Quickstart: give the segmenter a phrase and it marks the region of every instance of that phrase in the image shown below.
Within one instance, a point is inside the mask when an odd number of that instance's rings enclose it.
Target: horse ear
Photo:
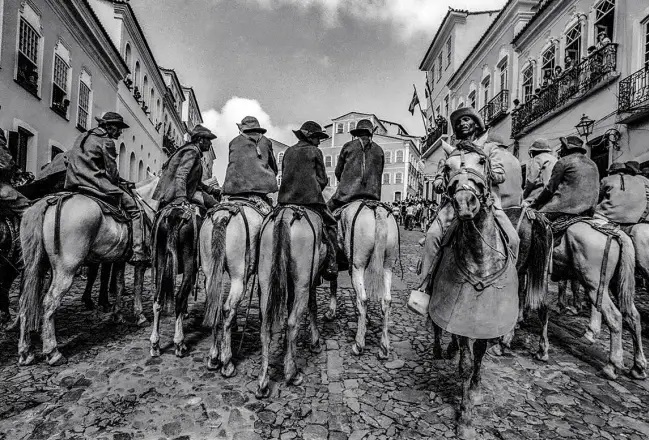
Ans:
[[[451,154],[451,153],[454,149],[452,146],[445,141],[443,140],[441,140],[441,145],[443,149],[447,156]]]

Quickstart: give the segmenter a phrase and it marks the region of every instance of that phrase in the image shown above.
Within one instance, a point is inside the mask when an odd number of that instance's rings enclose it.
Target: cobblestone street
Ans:
[[[232,338],[239,375],[229,380],[207,370],[204,361],[211,343],[211,330],[200,327],[204,304],[203,292],[191,303],[185,331],[190,355],[177,359],[173,353],[173,319],[168,315],[161,320],[162,357],[149,358],[150,324],[140,327],[130,324],[114,324],[108,314],[86,311],[80,299],[84,281],[78,279],[56,315],[59,348],[69,361],[60,367],[48,367],[41,356],[33,367],[17,367],[17,333],[0,332],[0,439],[197,439],[220,438],[247,439],[337,439],[453,438],[455,412],[461,392],[457,376],[457,361],[432,359],[432,337],[423,319],[407,309],[406,302],[416,277],[408,268],[416,265],[422,233],[402,231],[403,283],[398,264],[394,276],[391,331],[392,353],[387,363],[377,359],[380,331],[379,304],[370,304],[367,349],[360,358],[350,353],[356,327],[355,298],[348,283],[340,291],[337,321],[326,323],[322,318],[328,304],[328,285],[318,289],[318,320],[326,347],[320,354],[309,353],[306,325],[300,337],[298,358],[306,377],[302,386],[287,386],[283,381],[282,337],[275,335],[271,360],[272,396],[267,400],[256,400],[254,394],[260,360],[258,309],[253,299],[242,349],[237,353],[245,316],[245,304],[239,309],[239,326]],[[570,317],[551,314],[549,363],[536,362],[532,355],[537,346],[538,322],[534,316],[515,337],[512,354],[501,358],[487,357],[484,364],[485,402],[477,408],[476,425],[480,439],[564,438],[605,439],[639,439],[649,437],[647,414],[649,406],[649,381],[635,382],[621,375],[615,382],[604,379],[600,372],[608,352],[608,333],[604,329],[596,345],[588,345],[578,339],[586,325],[586,316]],[[649,318],[645,291],[638,295],[638,306],[646,324]],[[625,331],[625,362],[631,367],[631,337]],[[146,284],[145,312],[151,320],[151,284]],[[14,308],[18,298],[13,294],[10,302]],[[40,338],[35,337],[36,350],[40,350]],[[132,296],[126,296],[129,311]]]

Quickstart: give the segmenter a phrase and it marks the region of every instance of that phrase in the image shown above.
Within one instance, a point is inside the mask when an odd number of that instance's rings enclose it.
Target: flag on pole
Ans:
[[[414,115],[414,111],[416,106],[420,104],[420,102],[415,88],[413,95],[413,96],[409,105],[409,113],[410,111],[411,115]]]

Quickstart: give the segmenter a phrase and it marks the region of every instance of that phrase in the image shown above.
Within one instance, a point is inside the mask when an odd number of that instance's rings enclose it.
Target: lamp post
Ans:
[[[595,121],[591,119],[587,116],[584,113],[579,123],[575,127],[579,135],[585,137],[587,144],[588,142],[588,136],[592,134]]]

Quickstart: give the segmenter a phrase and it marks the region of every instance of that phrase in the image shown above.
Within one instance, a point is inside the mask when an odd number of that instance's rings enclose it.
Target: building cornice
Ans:
[[[201,123],[203,122],[202,116],[195,93],[192,87],[186,86],[182,86],[182,88],[183,92],[187,91],[189,96],[189,105],[194,105],[198,115]]]
[[[181,99],[181,103],[185,101],[185,99],[183,91],[182,86],[174,69],[169,69],[159,66],[158,67],[161,72],[171,75],[172,81],[175,84]]]
[[[562,1],[550,0],[546,0],[535,14],[522,30],[515,36],[512,42],[515,48],[519,49],[528,45],[539,37],[539,32],[546,27],[548,22],[559,16],[562,12],[571,8],[577,3],[577,0]]]

